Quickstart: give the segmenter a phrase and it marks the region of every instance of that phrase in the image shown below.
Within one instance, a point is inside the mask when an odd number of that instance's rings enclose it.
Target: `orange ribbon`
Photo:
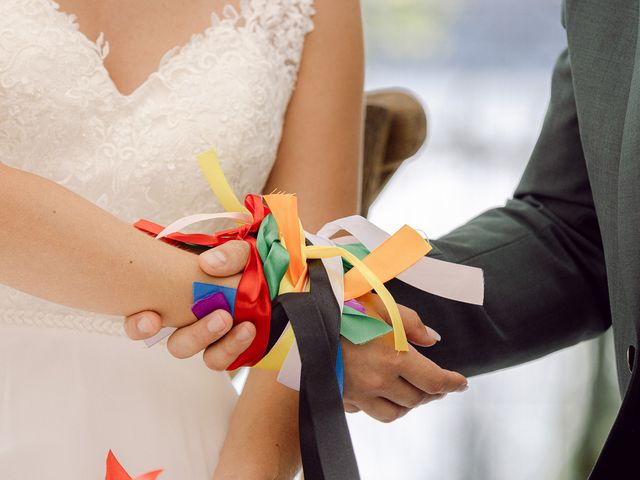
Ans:
[[[430,252],[432,248],[420,235],[417,231],[406,225],[386,240],[361,261],[384,283],[394,278],[412,266]],[[360,270],[353,267],[344,277],[345,293],[345,300],[357,298],[371,291],[371,286]]]
[[[106,463],[106,475],[105,480],[156,480],[159,475],[164,471],[162,470],[155,470],[134,478],[132,478],[120,464],[111,450],[109,450]]]

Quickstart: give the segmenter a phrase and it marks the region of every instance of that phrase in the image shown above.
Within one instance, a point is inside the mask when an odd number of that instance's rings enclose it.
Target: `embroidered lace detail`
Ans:
[[[225,173],[239,198],[262,190],[274,161],[281,136],[285,112],[296,81],[306,34],[313,29],[313,0],[241,0],[238,10],[228,5],[220,15],[212,14],[210,28],[193,35],[187,44],[165,53],[156,71],[130,95],[119,94],[102,62],[108,53],[108,39],[101,35],[94,43],[80,32],[74,16],[63,12],[53,0],[1,0],[0,5],[0,162],[46,177],[88,199],[129,224],[142,217],[164,225],[187,214],[221,211],[198,167],[194,155],[215,146]],[[0,286],[0,317],[5,319],[17,311],[31,312],[34,323],[49,311],[51,318],[67,318],[80,312],[41,301],[28,295]],[[91,320],[91,314],[80,315]],[[18,318],[30,317],[26,312]]]
[[[0,312],[0,324],[46,328],[65,328],[69,329],[80,330],[91,333],[97,333],[115,336],[124,336],[123,322],[122,319],[115,319],[110,317],[87,314],[59,313],[44,312],[41,314],[36,314],[31,310],[14,310],[10,309]]]

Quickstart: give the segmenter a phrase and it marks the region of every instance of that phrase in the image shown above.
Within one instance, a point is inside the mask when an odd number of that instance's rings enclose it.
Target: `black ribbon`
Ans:
[[[341,395],[335,372],[336,360],[339,338],[340,312],[327,274],[321,260],[311,260],[309,266],[310,293],[285,293],[273,299],[272,318],[281,324],[286,318],[293,328],[302,363],[299,405],[300,444],[305,478],[309,480],[356,480],[360,478],[346,419]]]

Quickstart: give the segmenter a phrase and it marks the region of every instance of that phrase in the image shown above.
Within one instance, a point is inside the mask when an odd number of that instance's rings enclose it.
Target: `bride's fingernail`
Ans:
[[[223,318],[218,312],[214,311],[211,315],[212,318],[208,321],[207,325],[207,329],[212,333],[221,333],[225,328],[226,324]]]
[[[225,265],[227,260],[226,255],[219,251],[215,250],[211,250],[205,254],[205,259],[210,266],[214,268],[219,268]]]
[[[441,341],[441,337],[440,334],[431,328],[427,326],[425,326],[428,336],[436,341]]]
[[[152,333],[154,330],[153,324],[149,318],[145,316],[144,316],[139,319],[138,324],[138,328],[141,332],[146,333]]]
[[[245,342],[251,338],[251,333],[247,328],[243,327],[238,330],[238,331],[236,335],[236,339],[240,342]]]

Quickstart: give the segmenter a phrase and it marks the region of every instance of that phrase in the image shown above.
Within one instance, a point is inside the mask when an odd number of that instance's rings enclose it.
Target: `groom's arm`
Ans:
[[[482,268],[485,274],[485,307],[474,307],[434,297],[396,280],[389,285],[397,302],[417,310],[422,319],[442,335],[443,342],[422,352],[440,365],[469,375],[481,373],[521,363],[595,336],[606,330],[611,324],[603,251],[598,223],[580,139],[569,56],[566,50],[558,60],[553,76],[551,101],[541,134],[522,179],[512,199],[502,208],[490,210],[433,243],[437,258]]]

